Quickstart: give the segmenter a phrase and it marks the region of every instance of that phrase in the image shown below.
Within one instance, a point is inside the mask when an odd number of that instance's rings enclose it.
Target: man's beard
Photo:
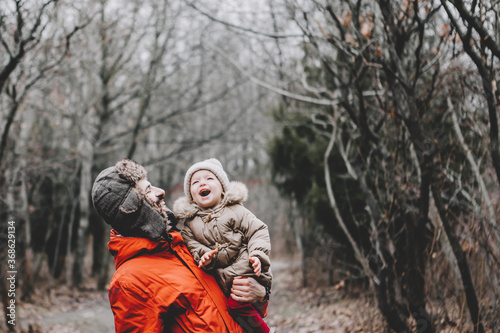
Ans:
[[[157,202],[151,200],[143,190],[139,188],[134,187],[139,196],[143,198],[146,203],[150,205],[153,209],[159,213],[165,223],[167,227],[166,226],[167,233],[171,231],[180,231],[176,228],[178,220],[177,219],[171,210],[167,209],[165,212],[160,205],[160,202],[165,199],[163,197]]]

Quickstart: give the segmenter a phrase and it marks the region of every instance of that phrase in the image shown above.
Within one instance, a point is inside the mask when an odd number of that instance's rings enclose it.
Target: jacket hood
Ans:
[[[177,232],[172,232],[168,234],[172,236],[172,241],[170,242],[162,240],[163,241],[153,241],[147,238],[135,237],[125,237],[120,235],[117,231],[113,229],[110,234],[110,240],[108,243],[108,248],[110,252],[114,257],[115,261],[115,268],[117,269],[126,261],[137,256],[152,253],[157,253],[169,249],[172,245],[172,247],[179,243],[183,242],[182,236]]]
[[[248,196],[248,188],[244,183],[236,181],[231,181],[228,186],[227,190],[221,203],[216,207],[207,211],[215,211],[226,206],[241,203],[247,200]],[[196,215],[200,208],[196,203],[190,203],[189,197],[185,196],[180,198],[175,201],[173,207],[173,211],[176,217],[181,219],[190,218]]]

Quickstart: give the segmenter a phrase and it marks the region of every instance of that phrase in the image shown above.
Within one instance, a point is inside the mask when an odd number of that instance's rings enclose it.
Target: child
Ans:
[[[176,200],[174,204],[174,212],[177,218],[186,219],[182,234],[185,242],[198,265],[208,271],[212,271],[226,296],[230,295],[233,278],[240,276],[254,276],[266,289],[268,297],[272,281],[269,256],[270,250],[270,239],[267,226],[241,204],[248,196],[247,187],[241,182],[230,182],[221,164],[217,159],[212,158],[192,165],[185,174],[184,185],[185,196]],[[235,320],[248,332],[269,332],[270,330],[251,303],[240,303],[229,297],[228,302],[229,311]]]

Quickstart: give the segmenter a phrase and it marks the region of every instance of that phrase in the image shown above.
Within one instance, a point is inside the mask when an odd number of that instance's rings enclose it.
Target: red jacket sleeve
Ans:
[[[253,306],[259,314],[263,318],[267,316],[268,312],[267,313],[269,301],[270,300],[263,302],[258,302],[252,303]]]

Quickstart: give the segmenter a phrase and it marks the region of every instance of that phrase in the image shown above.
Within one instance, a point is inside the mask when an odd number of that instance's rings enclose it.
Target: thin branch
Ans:
[[[225,52],[216,46],[211,46],[216,52],[227,60],[239,71],[249,79],[256,84],[269,90],[280,95],[285,96],[291,98],[295,100],[318,105],[331,106],[336,105],[339,103],[337,100],[325,99],[319,99],[297,94],[295,94],[272,85],[260,80],[253,76],[245,70],[235,61],[231,58],[227,56]]]
[[[242,31],[262,36],[276,39],[295,38],[301,38],[304,36],[300,34],[280,34],[263,32],[254,30],[254,29],[242,27],[219,19],[201,9],[193,3],[187,0],[184,0],[187,5],[191,7],[204,16],[215,22],[220,23],[228,27],[236,29]]]
[[[456,114],[455,109],[450,97],[447,97],[448,108],[450,112],[453,123],[454,130],[460,144],[473,171],[475,178],[479,185],[481,193],[482,193],[489,217],[487,220],[494,228],[498,228],[496,221],[495,213],[493,208],[492,203],[485,184],[483,178],[480,173],[479,168],[473,155],[470,149],[466,143],[461,131]]]
[[[242,119],[242,115],[249,109],[243,109],[242,111],[234,115],[229,121],[225,123],[224,128],[208,137],[200,139],[195,139],[188,141],[183,142],[181,145],[163,156],[151,159],[142,164],[145,166],[151,167],[152,166],[163,163],[167,160],[171,158],[189,150],[195,149],[213,141],[221,138],[228,133],[228,131],[237,121]]]
[[[370,284],[374,283],[378,285],[380,284],[380,281],[376,275],[372,271],[369,266],[367,259],[362,253],[347,227],[341,215],[338,207],[336,201],[333,191],[331,183],[331,179],[328,160],[334,145],[337,134],[338,127],[335,121],[332,120],[333,129],[331,135],[329,143],[324,155],[324,169],[325,181],[327,189],[328,197],[336,218],[344,233],[348,239],[355,253],[355,256],[362,267],[364,272],[370,279]]]
[[[462,19],[466,21],[470,26],[475,29],[480,36],[482,42],[496,57],[500,59],[500,47],[494,40],[490,35],[486,29],[472,14],[468,12],[464,5],[463,1],[450,0],[450,1],[458,11]]]
[[[199,99],[193,99],[194,103],[190,103],[189,105],[173,110],[170,112],[161,114],[161,115],[153,118],[141,125],[141,130],[147,129],[156,126],[165,122],[171,118],[186,112],[195,112],[212,104],[220,100],[224,97],[231,91],[245,82],[239,81],[232,86],[228,87],[223,91],[209,100],[202,103],[196,105]],[[107,144],[111,141],[126,136],[130,134],[133,128],[127,128],[122,131],[108,136],[103,138],[96,142],[96,145],[101,146]]]
[[[17,111],[19,106],[19,104],[14,101],[12,105],[3,130],[1,139],[0,144],[0,169],[1,167],[7,144],[8,134],[9,132]]]

